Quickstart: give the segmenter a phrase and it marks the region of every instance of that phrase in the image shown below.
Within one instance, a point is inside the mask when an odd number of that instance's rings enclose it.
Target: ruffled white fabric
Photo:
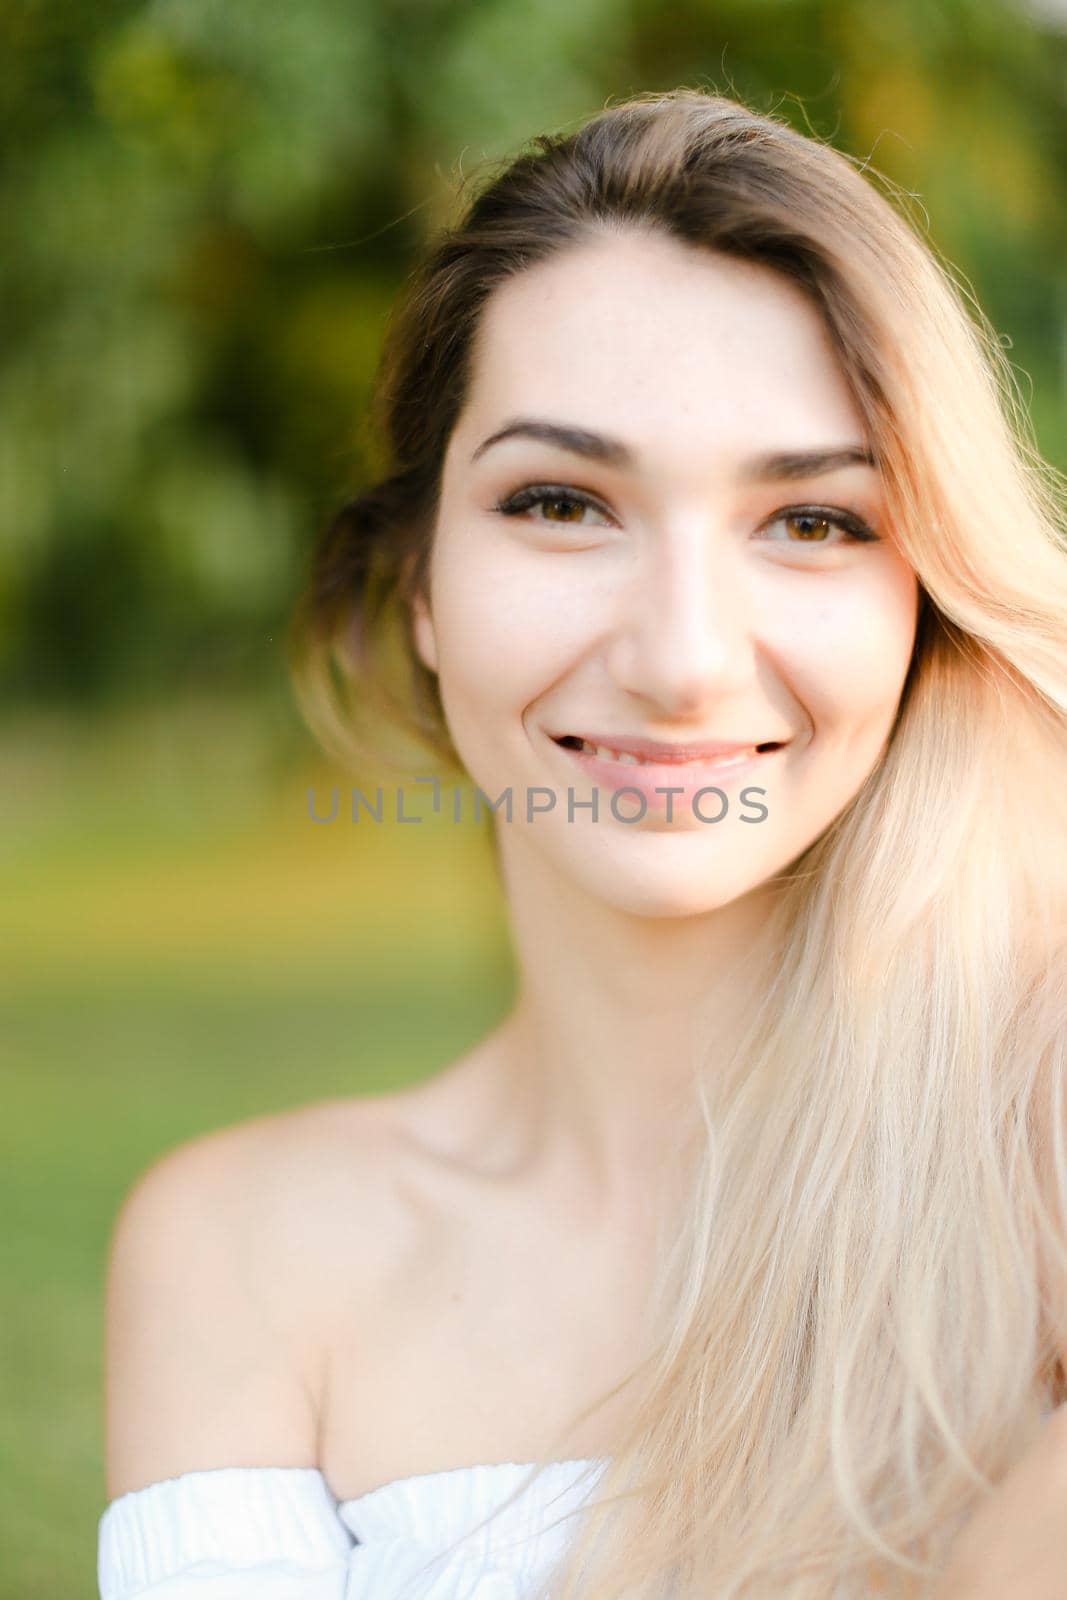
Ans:
[[[561,1555],[576,1530],[574,1514],[589,1497],[606,1463],[597,1457],[553,1463],[485,1528],[476,1527],[523,1483],[532,1470],[525,1462],[478,1465],[402,1478],[350,1501],[338,1502],[318,1468],[236,1467],[194,1471],[129,1492],[110,1503],[99,1520],[97,1569],[100,1600],[387,1600],[528,1600]]]

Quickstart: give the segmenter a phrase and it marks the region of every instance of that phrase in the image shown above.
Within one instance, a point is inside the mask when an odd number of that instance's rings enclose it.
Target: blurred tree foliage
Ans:
[[[292,6],[259,0],[3,1],[0,5],[0,271],[4,275],[0,392],[0,668],[9,696],[74,702],[284,676],[280,636],[318,525],[370,468],[363,420],[388,306],[422,239],[448,215],[455,180],[544,130],[570,126],[612,98],[688,82],[735,94],[861,156],[917,198],[932,240],[964,274],[1010,348],[1043,450],[1067,466],[1067,32],[1000,0],[589,0],[303,0]]]

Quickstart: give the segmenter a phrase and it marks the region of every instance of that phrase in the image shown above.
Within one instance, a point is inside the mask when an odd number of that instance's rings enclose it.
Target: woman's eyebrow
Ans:
[[[554,445],[579,455],[614,467],[635,470],[638,465],[638,454],[622,441],[579,427],[533,418],[514,418],[481,443],[471,457],[472,464],[493,445],[511,437],[527,437]],[[856,465],[877,468],[876,458],[868,448],[860,444],[849,443],[816,450],[786,450],[759,454],[740,463],[737,476],[740,481],[780,481],[803,478]]]

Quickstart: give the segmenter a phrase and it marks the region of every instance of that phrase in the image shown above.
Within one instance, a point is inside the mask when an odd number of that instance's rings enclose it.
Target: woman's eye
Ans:
[[[582,526],[586,511],[592,511],[607,517],[598,503],[581,491],[557,485],[531,485],[518,491],[496,505],[493,510],[509,516],[517,515],[533,507],[544,507],[545,515],[536,519],[553,525]]]
[[[867,542],[876,541],[879,537],[863,519],[850,512],[823,507],[794,507],[778,513],[771,521],[763,525],[763,532],[778,525],[783,525],[788,529],[785,540],[770,541],[798,545],[837,546],[852,541]],[[843,536],[836,539],[832,536],[835,531]]]

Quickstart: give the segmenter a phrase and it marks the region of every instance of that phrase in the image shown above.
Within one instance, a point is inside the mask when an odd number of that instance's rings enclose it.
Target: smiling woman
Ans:
[[[1067,1395],[1067,667],[1067,556],[1061,483],[1033,449],[997,339],[893,205],[846,156],[727,99],[684,89],[611,106],[565,137],[544,137],[486,182],[418,266],[390,328],[376,398],[388,475],[343,508],[322,536],[292,630],[294,673],[309,720],[332,750],[350,756],[359,697],[376,697],[483,790],[551,794],[552,806],[493,819],[520,984],[513,1011],[467,1055],[413,1091],[314,1108],[239,1169],[243,1230],[231,1236],[239,1281],[213,1255],[260,1362],[219,1345],[218,1367],[260,1385],[246,1407],[219,1405],[208,1428],[172,1398],[170,1432],[126,1450],[118,1341],[113,1341],[115,1499],[102,1528],[103,1597],[288,1596],[295,1571],[318,1600],[696,1600],[972,1596],[988,1570],[1003,1600],[1028,1554],[1026,1600],[1052,1600],[1067,1562],[1054,1495],[1067,1476],[1067,1428],[1041,1423]],[[137,1251],[116,1248],[113,1294],[135,1339]],[[411,701],[390,691],[383,644],[399,623]],[[251,1464],[291,1437],[306,1479]],[[204,1176],[194,1159],[187,1184],[156,1205],[174,1216]],[[283,1257],[298,1264],[298,1293],[279,1293]],[[184,1343],[166,1370],[203,1376]],[[120,1239],[153,1236],[128,1215]]]
[[[580,884],[597,902],[644,916],[675,916],[775,898],[774,877],[827,827],[872,771],[895,720],[916,637],[919,583],[893,532],[865,431],[821,318],[801,289],[761,264],[730,258],[655,231],[599,229],[592,238],[514,276],[495,291],[480,320],[468,398],[446,449],[427,587],[412,599],[418,659],[435,675],[451,735],[465,767],[488,793],[510,783],[558,785],[574,802],[499,840],[515,888],[535,873],[551,896]],[[690,804],[702,789],[743,779],[765,793],[770,819],[740,847],[734,823],[709,835]],[[597,790],[614,786],[660,802],[631,829],[600,828]],[[493,421],[516,413],[547,420],[561,394],[578,421]],[[664,747],[648,771],[633,771],[642,738]],[[687,747],[711,741],[723,754],[681,766]],[[596,520],[549,516],[567,505],[580,498]],[[560,735],[584,744],[560,756]],[[706,950],[709,931],[685,936]]]

